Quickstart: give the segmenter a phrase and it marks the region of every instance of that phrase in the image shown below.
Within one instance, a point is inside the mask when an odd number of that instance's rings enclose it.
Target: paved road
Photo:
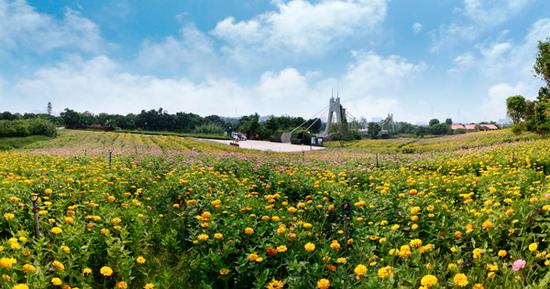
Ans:
[[[321,150],[326,148],[321,147],[302,145],[297,145],[284,143],[280,143],[265,141],[247,140],[245,141],[239,141],[239,147],[241,148],[248,149],[252,149],[264,151],[283,152],[297,152],[313,150]],[[209,141],[227,144],[228,146],[231,141],[227,140],[206,139]]]

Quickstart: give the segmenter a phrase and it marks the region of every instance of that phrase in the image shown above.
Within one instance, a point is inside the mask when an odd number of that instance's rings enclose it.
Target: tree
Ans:
[[[435,119],[431,119],[429,122],[429,126],[433,126],[438,124],[440,123],[439,120],[434,118]]]
[[[367,126],[368,128],[368,135],[369,137],[374,139],[374,138],[378,137],[379,134],[381,130],[381,126],[377,123],[373,122],[369,122]]]
[[[447,118],[445,121],[446,124],[450,126],[450,124],[451,126],[453,122],[451,118]]]
[[[51,102],[48,102],[47,107],[47,114],[50,115],[52,114],[52,106]]]
[[[524,97],[520,95],[515,95],[517,96],[511,96],[506,99],[507,110],[507,114],[509,115],[512,120],[514,125],[515,125],[519,124],[524,117],[525,116],[526,108],[526,102]]]
[[[535,61],[534,68],[535,72],[545,81],[547,85],[547,89],[550,90],[550,38],[547,38],[546,41],[539,41],[538,46],[538,53]]]

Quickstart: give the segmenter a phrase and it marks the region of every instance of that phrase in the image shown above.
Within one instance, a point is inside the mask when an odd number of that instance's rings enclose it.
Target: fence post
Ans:
[[[512,151],[512,159],[511,160],[513,164],[515,161],[515,153],[516,152]]]
[[[349,202],[347,202],[343,204],[343,216],[344,234],[345,243],[346,249],[348,245],[349,235],[348,222],[350,218],[350,206]]]
[[[39,239],[40,237],[40,230],[39,223],[38,208],[37,204],[38,196],[35,194],[34,193],[31,197],[32,204],[33,208],[34,217],[35,233],[36,238]]]
[[[376,165],[377,169],[379,166],[379,162],[378,153],[376,153]]]
[[[108,160],[109,158],[109,168],[112,169],[112,151],[109,151]]]
[[[302,150],[302,162],[304,162],[305,158],[305,151]]]

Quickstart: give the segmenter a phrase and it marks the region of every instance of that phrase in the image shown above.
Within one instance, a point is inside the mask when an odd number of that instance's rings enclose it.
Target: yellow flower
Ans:
[[[226,268],[223,268],[219,270],[219,274],[223,276],[227,275],[230,271],[230,270]]]
[[[462,273],[459,273],[454,276],[453,280],[455,284],[461,287],[466,287],[464,286],[468,285],[468,279],[466,275]]]
[[[532,243],[528,246],[529,251],[533,252],[537,251],[538,245],[538,243],[536,242]]]
[[[428,274],[428,275],[423,276],[421,280],[421,285],[427,287],[425,288],[429,288],[437,284],[438,282],[438,280],[436,276]]]
[[[421,208],[417,206],[416,206],[412,208],[411,208],[410,212],[413,216],[414,215],[418,214],[421,210]]]
[[[50,232],[54,234],[61,234],[63,232],[61,228],[57,227],[53,227]]]
[[[347,259],[342,257],[338,258],[337,258],[336,262],[340,264],[345,264],[347,261]]]
[[[140,256],[139,255],[136,259],[136,262],[139,264],[143,264],[147,261],[146,260],[144,257]]]
[[[330,248],[334,249],[335,250],[339,250],[341,247],[338,241],[336,240],[332,240],[331,245],[330,243]]]
[[[482,250],[478,248],[475,248],[472,252],[474,260],[475,259],[476,259],[480,257],[482,253]]]
[[[83,274],[83,275],[87,276],[91,274],[92,272],[93,271],[89,268],[88,267],[84,268],[82,272]]]
[[[401,258],[408,258],[412,253],[410,248],[411,247],[407,245],[402,245],[397,253]]]
[[[277,280],[273,278],[266,286],[267,289],[282,289],[284,286],[284,282]]]
[[[13,265],[17,263],[17,260],[14,258],[9,258],[4,257],[0,258],[0,267],[8,269],[12,268]]]
[[[246,227],[248,228],[244,228],[246,229],[244,230],[247,235],[251,235],[254,234],[254,229],[250,227]]]
[[[282,253],[287,251],[287,247],[285,245],[281,245],[276,248],[277,252]]]
[[[108,266],[104,266],[100,268],[100,273],[104,276],[108,277],[112,275],[113,274],[113,270],[109,267]]]
[[[484,289],[484,285],[480,283],[476,283],[475,285],[474,283],[473,289]]]
[[[393,274],[392,267],[390,266],[386,266],[381,268],[380,268],[377,273],[379,278],[384,279],[388,277]]]
[[[22,268],[24,273],[31,273],[36,271],[36,267],[31,264],[24,264]]]
[[[314,246],[316,245],[310,242],[306,243],[304,246],[305,250],[309,252],[313,252],[314,251],[316,247]]]
[[[327,279],[323,279],[325,278],[318,280],[317,284],[317,288],[320,289],[328,289],[330,286],[330,281]]]
[[[55,277],[51,279],[51,284],[55,286],[61,286],[62,282],[62,280],[60,278],[56,277]]]
[[[466,233],[468,233],[468,234],[472,232],[473,232],[474,229],[472,224],[470,223],[471,224],[467,224],[466,227]]]
[[[199,239],[197,240],[203,241],[207,241],[209,238],[210,237],[206,234],[199,234],[197,238]]]
[[[421,246],[422,244],[422,240],[418,239],[415,239],[411,240],[409,244],[411,247],[415,247],[417,248]]]
[[[362,264],[360,264],[355,267],[354,272],[356,276],[356,278],[359,278],[365,275],[366,275],[368,270],[366,266]]]
[[[123,289],[127,289],[128,287],[128,286],[127,282],[123,281],[119,281],[118,283],[117,281],[116,288]]]
[[[60,262],[56,260],[55,259],[52,263],[53,266],[57,269],[61,271],[65,271],[63,270],[65,269],[63,264]]]
[[[153,283],[147,283],[146,285],[145,283],[144,289],[154,289],[155,287]]]
[[[250,255],[249,253],[248,259],[251,261],[256,261],[256,259],[261,258],[255,253],[251,253]]]
[[[223,234],[219,233],[215,233],[214,236],[214,238],[219,240],[223,238]]]
[[[21,283],[19,284],[17,284],[12,287],[12,289],[29,289],[29,286],[27,284]]]
[[[5,212],[4,217],[7,221],[13,220],[15,217],[16,216],[12,213],[6,213]]]
[[[505,257],[507,254],[508,253],[504,250],[499,250],[498,252],[498,256],[501,257]]]
[[[489,220],[487,220],[483,222],[482,225],[483,229],[488,229],[492,227],[493,225],[493,223]]]

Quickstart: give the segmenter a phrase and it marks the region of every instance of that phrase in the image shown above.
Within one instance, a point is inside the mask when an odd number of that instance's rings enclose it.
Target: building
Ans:
[[[482,132],[483,131],[498,130],[498,127],[494,124],[480,124],[479,128]]]
[[[460,129],[465,130],[465,129],[464,125],[460,124],[452,124],[451,126],[451,130],[458,130]]]

